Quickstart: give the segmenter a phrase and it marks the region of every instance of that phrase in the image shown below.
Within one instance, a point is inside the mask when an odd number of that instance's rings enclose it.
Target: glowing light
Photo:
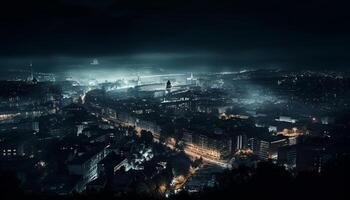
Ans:
[[[282,130],[283,131],[277,133],[277,135],[282,135],[288,137],[294,137],[305,134],[300,130],[297,128],[295,127],[291,129],[292,130],[286,128]]]
[[[166,191],[167,187],[165,183],[162,183],[159,187],[158,189],[159,193],[164,193]]]
[[[0,120],[4,120],[12,118],[19,115],[19,113],[15,113],[17,114],[4,114],[0,115]]]
[[[46,162],[41,160],[42,161],[40,161],[36,164],[40,167],[46,167]]]

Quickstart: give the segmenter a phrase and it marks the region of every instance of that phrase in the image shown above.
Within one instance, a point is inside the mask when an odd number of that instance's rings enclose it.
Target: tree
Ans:
[[[148,146],[152,145],[153,141],[153,134],[149,131],[142,130],[141,133],[141,137],[140,135],[141,142],[145,144],[147,146]]]

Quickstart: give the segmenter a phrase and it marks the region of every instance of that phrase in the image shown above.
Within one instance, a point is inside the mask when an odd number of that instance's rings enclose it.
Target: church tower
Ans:
[[[172,92],[171,91],[172,86],[170,80],[168,80],[166,86],[166,92],[168,93]]]

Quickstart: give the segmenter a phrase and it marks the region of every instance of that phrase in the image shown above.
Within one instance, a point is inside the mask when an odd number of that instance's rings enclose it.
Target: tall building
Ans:
[[[193,85],[197,85],[197,78],[194,78],[193,73],[191,73],[190,77],[186,78],[186,84]]]
[[[279,148],[278,153],[278,163],[281,164],[285,165],[288,168],[294,168],[296,167],[297,151],[297,145],[292,145],[294,146],[286,146]]]
[[[73,160],[68,163],[68,171],[70,175],[77,175],[81,176],[80,182],[76,186],[75,190],[79,192],[83,191],[85,189],[85,185],[89,182],[96,179],[98,176],[97,164],[105,157],[104,150],[100,150],[102,151],[94,152],[89,152],[84,154],[80,156],[75,157]]]
[[[168,80],[166,85],[166,89],[167,93],[170,93],[171,91],[172,86],[170,80]]]
[[[296,144],[296,145],[280,147],[278,151],[278,164],[282,164],[288,168],[294,168],[299,171],[316,171],[320,172],[322,171],[322,167],[324,163],[327,158],[327,153],[326,153],[324,148],[320,145],[313,145],[307,144],[309,145],[301,144]]]
[[[35,121],[37,122],[32,122],[32,127],[33,131],[37,132],[36,133],[40,131],[39,124],[39,122]]]
[[[256,138],[251,138],[250,141],[250,145],[253,152],[256,155],[261,159],[263,160],[272,159],[277,159],[278,157],[278,153],[277,155],[278,149],[278,148],[284,146],[288,145],[288,140],[285,138],[268,138],[264,139]]]
[[[30,70],[29,68],[30,71],[29,76],[27,78],[27,82],[34,84],[35,84],[39,81],[34,77],[33,66],[33,65],[31,62],[29,65]]]
[[[32,63],[29,64],[30,72],[30,73],[27,79],[28,82],[32,81],[34,77],[33,72],[33,68]]]
[[[257,153],[258,157],[265,160],[269,159],[270,155],[269,153],[270,147],[270,143],[268,141],[260,140],[258,144],[258,147],[259,149]]]
[[[143,85],[142,84],[141,79],[139,75],[137,77],[137,86]]]
[[[247,144],[247,136],[245,135],[238,135],[236,138],[235,150],[238,150],[246,148]]]

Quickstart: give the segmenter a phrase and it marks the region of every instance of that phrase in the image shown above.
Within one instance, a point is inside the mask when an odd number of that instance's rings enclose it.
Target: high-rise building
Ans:
[[[250,141],[250,146],[254,154],[256,154],[259,158],[263,160],[272,159],[277,159],[278,155],[277,153],[279,147],[288,145],[288,140],[285,138],[262,139],[259,138],[251,138]]]
[[[168,80],[166,86],[166,90],[169,94],[171,91],[172,86],[170,80]]]
[[[36,133],[40,131],[39,124],[39,122],[32,122],[32,127],[33,131],[37,132]]]
[[[278,151],[278,163],[284,165],[288,168],[296,168],[296,170],[301,171],[318,171],[318,172],[322,171],[322,167],[324,163],[327,158],[325,150],[321,145],[314,145],[296,144],[296,145],[280,147]]]
[[[238,135],[236,138],[235,150],[238,150],[243,149],[247,147],[247,136],[245,135]]]
[[[270,143],[268,141],[260,140],[259,141],[258,146],[259,150],[258,150],[257,154],[260,159],[264,159],[265,160],[269,159],[270,155],[269,153],[270,147]]]

